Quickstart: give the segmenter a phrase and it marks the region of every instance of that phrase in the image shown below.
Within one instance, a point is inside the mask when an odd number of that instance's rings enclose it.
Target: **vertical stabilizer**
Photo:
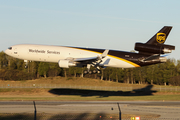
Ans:
[[[164,44],[164,43],[166,40],[172,28],[172,26],[164,26],[161,30],[154,35],[150,40],[146,42],[146,44],[157,45]]]
[[[162,54],[171,53],[173,49],[174,50],[175,50],[175,46],[169,45],[164,44],[172,28],[172,26],[164,26],[160,31],[155,34],[152,38],[145,43],[136,43],[135,46],[135,50],[142,54],[146,54],[150,55],[157,54]],[[149,57],[148,59],[150,59]]]

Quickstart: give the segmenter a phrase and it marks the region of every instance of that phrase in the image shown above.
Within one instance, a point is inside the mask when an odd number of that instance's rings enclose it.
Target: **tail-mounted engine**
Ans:
[[[143,43],[136,43],[135,46],[134,50],[135,48],[135,50],[140,52],[141,53],[156,54],[162,54],[171,53],[173,49],[174,50],[175,50],[175,46],[162,44],[160,45],[145,44]]]
[[[62,60],[64,59],[58,61],[59,68],[60,67],[65,68],[69,68],[71,66],[75,66],[77,65],[71,62],[69,61],[71,60]]]

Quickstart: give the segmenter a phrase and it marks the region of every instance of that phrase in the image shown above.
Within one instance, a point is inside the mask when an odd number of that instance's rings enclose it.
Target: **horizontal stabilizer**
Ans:
[[[159,54],[155,54],[155,55],[150,56],[147,58],[142,61],[148,61],[156,59],[159,59],[160,55]]]

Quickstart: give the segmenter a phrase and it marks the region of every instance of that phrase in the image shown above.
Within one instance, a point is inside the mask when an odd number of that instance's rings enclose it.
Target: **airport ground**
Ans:
[[[36,101],[37,113],[38,117],[42,119],[51,119],[63,117],[68,116],[73,116],[70,118],[74,120],[78,119],[81,120],[85,120],[85,118],[97,119],[101,116],[114,120],[118,119],[119,114],[119,110],[117,102],[120,106],[122,114],[122,118],[129,120],[133,116],[141,116],[142,119],[150,119],[159,120],[164,119],[171,120],[180,120],[180,93],[176,87],[175,91],[161,91],[155,90],[152,88],[157,86],[150,85],[135,85],[111,82],[96,80],[88,79],[84,80],[78,79],[56,79],[46,79],[26,81],[0,81],[0,84],[5,86],[5,88],[0,88],[0,119],[14,119],[19,117],[20,114],[21,118],[29,116],[30,119],[32,119],[34,111],[33,101]],[[36,85],[44,83],[51,84],[63,84],[70,85],[71,82],[71,88],[45,88],[35,87]],[[81,85],[90,86],[95,85],[100,87],[95,89],[73,88],[72,85]],[[129,91],[117,90],[112,89],[120,85],[128,88],[138,87],[138,89],[133,89]],[[27,84],[31,84],[32,86],[28,88]],[[18,83],[21,83],[21,85],[18,89]],[[27,87],[22,88],[24,83]],[[105,87],[109,89],[101,89]],[[13,87],[15,84],[16,88]],[[109,86],[113,86],[112,88]]]
[[[119,108],[120,108],[122,120],[130,120],[132,116],[133,117],[140,116],[141,120],[180,120],[180,102],[168,101],[170,102],[142,101],[83,101],[37,101],[36,103],[35,101],[36,107],[37,115],[40,120],[45,120],[43,119],[51,120],[55,119],[58,120],[69,120],[67,119],[74,120],[98,120],[102,119],[111,120],[119,120]],[[34,108],[33,102],[31,101],[23,101],[25,102],[19,101],[14,102],[10,101],[1,101],[0,104],[0,118],[4,119],[13,118],[13,119],[20,118],[22,119],[25,118],[28,120],[33,118]]]
[[[165,86],[167,87],[161,86],[144,84],[138,85],[140,84],[131,84],[119,83],[110,81],[106,81],[94,79],[86,78],[72,78],[56,77],[54,78],[44,78],[35,80],[19,81],[4,81],[0,80],[0,100],[22,100],[20,101],[29,100],[46,100],[69,101],[73,100],[80,101],[110,101],[114,100],[121,101],[140,101],[138,100],[145,101],[179,101],[180,99],[180,87],[178,86]]]

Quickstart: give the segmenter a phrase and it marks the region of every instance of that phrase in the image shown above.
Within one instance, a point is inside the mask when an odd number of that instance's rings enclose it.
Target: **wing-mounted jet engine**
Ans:
[[[89,69],[84,71],[85,74],[90,73],[90,74],[93,73],[100,73],[100,67],[99,69],[100,64],[102,61],[102,59],[106,57],[109,51],[107,48],[107,50],[103,50],[105,51],[99,56],[92,57],[82,58],[75,58],[69,57],[64,60],[64,59],[59,60],[58,63],[59,67],[66,68],[72,67],[73,66],[80,67],[87,66],[87,69]],[[90,71],[90,68],[92,66],[96,69],[92,71]]]

